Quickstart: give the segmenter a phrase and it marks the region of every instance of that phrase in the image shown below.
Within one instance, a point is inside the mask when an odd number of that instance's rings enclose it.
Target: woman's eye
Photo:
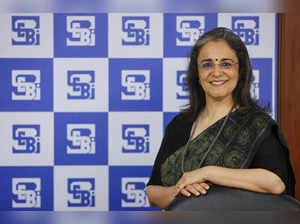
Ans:
[[[220,65],[225,68],[229,68],[233,65],[232,64],[228,62],[224,62]]]
[[[211,68],[212,67],[212,63],[203,63],[202,66],[202,68]]]

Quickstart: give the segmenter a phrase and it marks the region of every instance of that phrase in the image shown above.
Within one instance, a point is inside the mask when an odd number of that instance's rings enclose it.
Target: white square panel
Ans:
[[[1,147],[0,166],[42,166],[53,165],[54,150],[53,145],[53,113],[45,112],[6,112],[0,112],[0,137]]]
[[[109,16],[109,34],[108,38],[109,46],[109,57],[114,58],[144,58],[163,57],[163,18],[162,14],[156,13],[149,14],[133,13],[128,14],[111,13]]]
[[[82,58],[70,59],[63,59],[54,58],[54,112],[106,112],[108,109],[108,63],[107,59]]]
[[[110,112],[109,115],[109,165],[153,165],[155,159],[162,139],[162,112]]]
[[[250,57],[262,57],[266,58],[274,57],[275,49],[276,43],[275,45],[276,35],[275,30],[276,22],[276,15],[273,13],[269,13],[251,14],[247,13],[232,14],[228,13],[224,14],[220,13],[218,16],[218,27],[226,27],[231,29],[244,39],[249,52]]]
[[[4,14],[0,15],[1,27],[2,31],[0,37],[0,58],[46,58],[53,57],[53,14],[48,14],[24,13],[22,14]]]
[[[108,209],[108,168],[105,166],[54,166],[54,210],[57,211],[107,211]]]

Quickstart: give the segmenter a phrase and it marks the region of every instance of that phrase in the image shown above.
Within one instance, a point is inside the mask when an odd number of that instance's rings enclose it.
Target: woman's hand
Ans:
[[[206,183],[196,183],[185,186],[183,189],[181,189],[180,193],[185,196],[188,197],[192,196],[190,195],[192,194],[196,196],[200,196],[202,194],[206,194],[210,187],[210,185]]]
[[[149,200],[151,206],[156,206],[162,209],[164,209],[168,207],[169,205],[175,198],[180,192],[178,190],[175,185],[171,186],[151,185],[150,185],[146,187],[146,193]]]
[[[185,172],[179,180],[176,185],[178,192],[181,192],[183,190],[182,194],[186,195],[187,192],[185,191],[187,190],[191,193],[193,193],[197,191],[199,193],[204,192],[204,191],[207,187],[205,183],[207,180],[207,169],[209,169],[209,167],[204,167],[189,172]],[[203,186],[200,184],[204,184]]]

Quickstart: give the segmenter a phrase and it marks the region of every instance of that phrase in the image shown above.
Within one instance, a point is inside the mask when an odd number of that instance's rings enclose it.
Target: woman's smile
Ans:
[[[211,81],[210,84],[217,87],[222,86],[228,81],[226,80],[221,80],[219,81]]]

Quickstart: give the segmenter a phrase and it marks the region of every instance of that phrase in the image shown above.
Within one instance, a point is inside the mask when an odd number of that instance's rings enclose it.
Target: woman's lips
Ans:
[[[226,84],[224,83],[228,81],[227,80],[223,80],[221,81],[214,81],[210,82],[211,85],[216,86],[222,86],[224,84]]]

